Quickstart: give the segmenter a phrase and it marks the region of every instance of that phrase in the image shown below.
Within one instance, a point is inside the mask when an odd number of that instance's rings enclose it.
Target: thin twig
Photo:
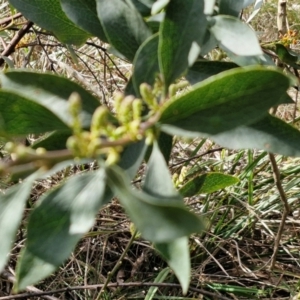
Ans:
[[[275,157],[273,153],[269,153],[269,157],[271,164],[273,172],[274,180],[277,188],[279,192],[280,198],[283,203],[284,207],[281,221],[277,234],[274,244],[274,249],[270,264],[270,269],[274,268],[279,247],[282,234],[285,224],[286,219],[288,215],[290,212],[290,207],[287,200],[286,196],[281,183],[280,173]]]
[[[22,14],[20,13],[16,13],[15,15],[1,19],[0,22],[0,26],[6,26],[8,25],[13,21],[17,19],[22,17]]]
[[[17,45],[20,41],[33,25],[34,23],[30,21],[29,21],[19,30],[11,41],[7,48],[1,53],[1,56],[7,56],[8,56],[14,52]],[[1,57],[0,60],[0,67],[5,62],[3,58]]]
[[[128,252],[131,246],[135,239],[137,231],[135,231],[132,235],[125,248],[122,254],[119,258],[112,271],[108,274],[106,282],[105,282],[100,291],[96,299],[96,300],[100,300],[103,294],[103,293],[111,280],[111,279],[113,276],[118,270],[122,264],[125,256]]]
[[[27,286],[26,289],[27,290],[29,295],[40,294],[43,299],[52,300],[58,300],[60,299],[48,295],[52,293],[50,293],[42,291],[33,286]],[[5,271],[4,270],[1,274],[0,272],[0,278],[2,278],[12,283],[15,283],[16,279],[14,275],[9,272]],[[6,296],[9,297],[14,297],[10,299],[15,299],[15,296]],[[1,298],[3,298],[2,296]]]
[[[175,163],[170,166],[170,168],[173,168],[177,166],[193,160],[212,153],[221,151],[225,148],[222,147],[218,147],[220,148],[211,149],[205,152],[198,155],[196,155],[187,159],[185,159],[176,163]]]

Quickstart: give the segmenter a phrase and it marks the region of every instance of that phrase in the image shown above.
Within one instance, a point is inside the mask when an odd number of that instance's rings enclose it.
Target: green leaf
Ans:
[[[33,211],[29,217],[28,232],[25,252],[22,255],[18,264],[17,281],[17,290],[23,290],[27,285],[35,283],[49,275],[61,264],[67,259],[80,239],[93,225],[95,216],[100,208],[109,200],[105,196],[106,176],[104,168],[97,171],[97,172],[74,176],[64,184],[44,196],[37,207]]]
[[[179,191],[183,197],[191,197],[198,194],[205,193],[212,193],[237,183],[239,179],[233,176],[215,172],[213,173],[209,173],[198,176],[189,181],[181,187]]]
[[[300,68],[300,65],[298,65],[296,64],[298,60],[298,55],[295,53],[287,49],[284,45],[277,43],[275,45],[275,51],[281,61],[294,67],[299,68]]]
[[[214,34],[215,38],[219,41],[220,45],[225,51],[229,50],[233,53],[238,56],[261,56],[263,53],[260,46],[259,42],[255,33],[249,26],[237,18],[223,15],[212,17],[211,23],[213,24],[209,30]]]
[[[201,51],[200,54],[202,57],[207,54],[212,50],[218,46],[218,42],[212,33],[211,33],[207,28],[204,37],[204,39],[201,47]],[[211,1],[213,0],[208,0]]]
[[[56,115],[46,108],[37,103],[13,93],[5,91],[0,91],[0,105],[1,109],[0,114],[0,132],[3,136],[12,135],[20,135],[37,134],[55,130],[64,130],[69,129],[67,125],[60,120]]]
[[[157,142],[155,142],[153,146],[152,152],[149,160],[147,166],[146,174],[143,186],[143,190],[147,193],[155,197],[167,197],[175,199],[182,201],[182,198],[177,191],[174,186],[172,179],[164,157],[160,150]]]
[[[275,66],[275,64],[271,57],[270,56],[266,54],[250,56],[243,56],[237,55],[233,52],[227,49],[226,52],[227,56],[234,62],[240,66],[260,65],[265,66]]]
[[[185,294],[187,293],[190,281],[190,251],[187,237],[183,237],[167,243],[155,244],[155,248],[159,251],[168,264],[172,269],[177,277],[182,287],[183,293]]]
[[[175,239],[188,235],[194,232],[199,232],[205,228],[203,221],[185,207],[183,201],[178,201],[178,197],[173,198],[155,197],[141,191],[133,190],[130,185],[129,179],[119,167],[115,166],[111,166],[107,171],[108,183],[113,192],[119,197],[121,203],[132,220],[145,239],[159,243],[171,242]]]
[[[235,17],[239,17],[241,10],[252,4],[255,0],[220,0],[219,7],[219,14],[226,15],[230,15]]]
[[[15,294],[19,292],[19,291],[23,290],[29,285],[36,283],[45,277],[53,273],[57,268],[56,266],[41,259],[32,253],[30,251],[28,248],[22,248],[21,255],[16,268],[16,272],[17,280],[14,284],[13,290]]]
[[[9,0],[9,2],[27,18],[35,23],[39,26],[49,31],[53,32],[60,41],[67,44],[74,44],[79,45],[85,42],[89,36],[86,32],[75,26],[75,24],[70,21],[65,14],[62,9],[59,0],[42,0],[44,1],[36,0]]]
[[[161,132],[159,136],[158,141],[159,148],[164,158],[166,163],[168,164],[172,150],[173,146],[173,136],[171,135],[169,135],[163,132]]]
[[[106,37],[102,26],[98,18],[96,8],[96,4],[95,0],[60,0],[62,9],[69,19],[73,22],[79,27],[97,37],[104,42],[108,42]]]
[[[167,102],[163,108],[160,120],[164,132],[174,134],[178,134],[177,129],[211,134],[215,134],[227,131],[239,126],[254,123],[268,114],[268,110],[271,106],[287,102],[286,90],[290,85],[290,79],[276,68],[265,68],[258,66],[254,67],[236,68],[211,77],[194,86],[193,90],[186,93]]]
[[[133,82],[136,94],[140,95],[139,87],[143,83],[147,83],[151,86],[154,84],[156,75],[159,73],[159,67],[157,51],[158,51],[158,34],[156,34],[147,39],[141,46],[137,52],[134,61],[133,60],[134,69],[132,77]]]
[[[136,52],[141,44],[151,35],[150,31],[142,17],[132,3],[119,0],[97,0],[97,8],[98,16],[104,29],[106,36],[113,47],[131,61],[133,61]]]
[[[170,272],[170,268],[168,267],[163,269],[162,269],[157,276],[154,281],[154,283],[162,283],[165,279],[169,273]],[[150,287],[144,300],[152,300],[156,293],[158,289],[158,287],[153,287],[155,286],[151,287]]]
[[[259,149],[288,156],[300,156],[300,132],[295,128],[281,120],[275,117],[269,115],[259,121],[248,126],[242,126],[227,132],[213,136],[211,138],[219,144],[232,149],[242,149],[246,148]]]
[[[155,3],[156,0],[131,0],[132,2],[135,6],[139,12],[143,17],[147,17],[151,16],[151,10],[153,3]]]
[[[51,74],[43,73],[45,74],[36,73],[22,70],[20,71],[10,71],[0,75],[3,90],[4,89],[17,93],[34,101],[46,107],[56,115],[64,122],[70,126],[74,122],[69,112],[69,104],[68,99],[73,92],[77,92],[81,96],[82,106],[81,121],[84,127],[89,127],[92,115],[96,109],[100,104],[99,100],[93,96],[82,87],[66,78]]]
[[[195,84],[221,72],[234,68],[238,67],[238,65],[234,63],[230,62],[220,61],[214,61],[204,60],[205,59],[196,61],[194,65],[190,68],[189,69],[186,78],[191,84]]]
[[[144,140],[142,141],[128,145],[124,150],[121,155],[121,157],[120,161],[118,165],[124,170],[130,179],[134,178],[141,164],[145,154],[146,148],[145,142]]]
[[[176,79],[183,74],[190,64],[191,66],[197,58],[200,52],[200,48],[206,31],[206,18],[203,12],[204,8],[204,4],[203,1],[193,0],[187,0],[183,1],[179,0],[173,0],[168,4],[164,21],[161,24],[159,35],[159,49],[158,53],[161,72],[163,74],[166,88]]]
[[[44,134],[43,136],[36,140],[34,142],[31,146],[34,149],[41,148],[39,147],[44,148],[49,151],[66,149],[66,142],[68,138],[72,135],[72,131],[70,130],[63,131],[59,130],[61,131],[55,131]]]
[[[2,271],[8,259],[10,250],[13,242],[20,222],[22,217],[25,204],[26,200],[28,199],[33,181],[29,179],[24,182],[14,186],[5,191],[5,194],[0,193],[0,237],[1,241],[0,246],[0,272]]]

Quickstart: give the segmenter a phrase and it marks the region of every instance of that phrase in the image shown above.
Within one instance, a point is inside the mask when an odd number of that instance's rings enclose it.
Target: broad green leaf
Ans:
[[[271,66],[275,66],[275,64],[271,57],[265,53],[261,55],[247,56],[243,56],[237,55],[233,52],[232,51],[227,49],[226,52],[227,55],[232,61],[240,66],[244,67],[245,66],[256,65]]]
[[[158,141],[159,148],[164,158],[166,163],[168,164],[173,146],[173,136],[171,135],[169,135],[163,132],[161,132],[159,136]]]
[[[24,248],[21,252],[21,255],[18,262],[16,269],[16,274],[17,280],[14,284],[13,290],[15,294],[16,293],[25,289],[29,285],[36,283],[45,277],[53,273],[57,268],[57,266],[47,262],[33,254],[28,248]]]
[[[146,149],[145,140],[138,142],[130,145],[126,147],[121,155],[121,157],[120,161],[118,165],[124,170],[130,179],[134,178],[141,164],[145,154]]]
[[[134,68],[132,78],[135,90],[137,95],[141,95],[139,90],[142,83],[147,83],[151,86],[154,84],[156,75],[159,73],[159,67],[157,51],[158,51],[158,35],[156,34],[147,39],[141,46],[137,52],[135,58],[133,62]]]
[[[300,156],[300,132],[295,128],[281,120],[275,117],[269,115],[259,121],[248,126],[242,126],[218,135],[212,136],[212,139],[216,141],[219,144],[232,149],[239,149],[250,148],[259,149],[288,156]]]
[[[73,92],[76,92],[80,95],[82,103],[82,107],[81,120],[84,127],[89,127],[92,115],[95,110],[100,104],[99,100],[93,96],[82,87],[66,78],[51,74],[43,74],[26,71],[10,71],[0,75],[2,88],[19,94],[28,98],[44,106],[50,110],[69,126],[73,123],[72,118],[69,112],[69,104],[68,99]]]
[[[285,46],[279,43],[276,43],[275,46],[275,51],[281,61],[294,67],[298,69],[300,68],[300,65],[297,65],[297,60],[298,62],[299,56],[294,52],[293,52],[285,47]]]
[[[229,50],[236,55],[245,56],[259,56],[263,54],[257,37],[254,31],[246,24],[237,18],[223,15],[212,17],[211,23],[212,23],[210,30],[214,35],[219,42],[221,47],[225,50]]]
[[[218,42],[212,33],[207,29],[206,30],[201,48],[200,54],[202,57],[207,54],[212,50],[218,46]],[[207,0],[210,1],[212,0]]]
[[[72,135],[72,131],[70,130],[66,130],[64,131],[55,131],[44,134],[43,136],[36,140],[34,142],[31,146],[34,149],[41,148],[39,147],[44,148],[49,151],[66,149],[66,142],[68,138]]]
[[[212,193],[237,183],[239,179],[233,176],[215,172],[213,173],[209,173],[198,176],[192,179],[182,186],[179,191],[183,197],[191,197],[198,194],[205,193]]]
[[[162,269],[156,277],[154,281],[156,283],[162,283],[165,279],[169,273],[171,268],[167,267],[163,269]],[[158,287],[153,287],[155,286],[151,287],[150,287],[144,300],[152,300],[156,293],[158,289]]]
[[[133,84],[133,80],[132,76],[131,76],[128,81],[124,91],[125,96],[126,95],[132,95],[136,97],[136,98],[139,97],[139,92],[136,91]]]
[[[151,35],[150,31],[142,17],[132,3],[119,0],[97,0],[97,8],[98,16],[104,29],[105,34],[110,43],[113,47],[131,61],[133,60],[136,52],[141,44]]]
[[[176,239],[168,243],[155,244],[155,248],[159,251],[168,264],[172,269],[177,277],[182,287],[183,293],[187,293],[190,281],[191,272],[190,261],[190,251],[187,237],[181,237],[183,238]]]
[[[194,64],[191,68],[190,67],[186,76],[185,76],[188,81],[192,84],[195,84],[221,72],[234,68],[238,67],[238,65],[234,63],[231,62],[219,61],[199,60],[194,63]]]
[[[253,67],[236,68],[211,77],[194,86],[192,90],[167,102],[163,108],[160,120],[164,132],[175,134],[172,128],[183,130],[212,134],[216,134],[230,130],[238,126],[254,123],[268,114],[268,109],[272,106],[287,102],[287,96],[286,91],[290,84],[290,78],[286,76],[276,68],[265,68],[257,66]]]
[[[153,3],[155,3],[156,0],[131,0],[132,2],[143,17],[149,17],[151,14],[151,10]]]
[[[0,246],[0,272],[2,271],[8,259],[9,255],[10,249],[15,238],[15,235],[23,214],[25,203],[30,193],[33,180],[28,179],[24,182],[14,186],[6,190],[4,194],[0,193],[0,237],[1,241]]]
[[[101,169],[95,172],[82,175],[78,175],[73,177],[58,188],[47,193],[41,200],[38,206],[34,209],[29,218],[27,240],[25,254],[20,258],[17,275],[18,289],[24,289],[26,285],[35,283],[51,274],[49,270],[52,272],[69,257],[75,246],[80,239],[93,225],[95,216],[100,208],[108,201],[105,194],[106,178],[105,170]],[[30,265],[30,261],[34,261],[34,265]],[[30,258],[29,264],[27,256]]]
[[[97,37],[104,42],[108,42],[101,24],[98,18],[96,8],[96,0],[60,0],[62,9],[69,19],[73,22],[79,27]]]
[[[241,10],[252,4],[255,0],[220,0],[219,5],[219,14],[227,15],[231,15],[235,17],[239,17]]]
[[[143,186],[143,190],[147,193],[157,198],[162,197],[167,197],[175,199],[182,201],[182,197],[178,193],[174,186],[171,176],[164,157],[159,148],[159,147],[156,141],[153,146],[152,152],[149,160],[147,164],[146,174]]]
[[[194,232],[199,232],[203,230],[205,226],[202,220],[187,209],[182,201],[178,201],[178,197],[173,198],[155,197],[141,191],[133,190],[130,185],[129,179],[119,167],[115,166],[112,166],[107,169],[108,183],[113,192],[119,197],[121,203],[132,220],[145,239],[158,243],[164,243],[173,241],[173,240],[190,234]]]
[[[9,2],[27,18],[35,23],[44,29],[53,32],[60,41],[67,44],[74,44],[79,45],[85,42],[89,36],[86,32],[75,26],[67,17],[63,11],[60,4],[60,0],[42,0],[44,1],[36,0],[9,0]]]
[[[27,247],[37,256],[47,261],[57,265],[61,264],[70,254],[80,237],[90,229],[94,222],[95,215],[105,202],[103,197],[106,184],[106,176],[103,168],[95,172],[82,175],[78,175],[73,177],[60,187],[44,196],[39,204],[33,211],[29,218]],[[56,250],[57,254],[53,255]]]
[[[173,0],[167,5],[165,18],[161,25],[159,35],[159,48],[158,53],[160,69],[164,77],[165,85],[166,89],[176,79],[183,74],[190,64],[191,66],[197,58],[200,52],[200,48],[206,31],[206,18],[203,11],[204,9],[204,5],[203,1],[193,0],[187,0],[183,1],[179,0]]]
[[[0,134],[6,135],[26,135],[35,133],[37,134],[55,130],[65,130],[69,127],[64,123],[52,112],[43,106],[28,99],[13,93],[1,90],[0,93]]]

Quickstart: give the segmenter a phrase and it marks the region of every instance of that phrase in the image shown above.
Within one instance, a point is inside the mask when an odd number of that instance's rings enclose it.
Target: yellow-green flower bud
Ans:
[[[120,159],[120,155],[118,151],[114,148],[110,148],[108,154],[105,164],[108,166],[116,164],[119,160]]]
[[[145,141],[146,145],[152,145],[154,141],[155,137],[155,136],[152,129],[150,129],[146,131],[146,139]]]
[[[4,150],[10,153],[14,152],[16,148],[17,147],[15,143],[11,142],[7,142],[4,148]]]
[[[96,136],[100,134],[100,130],[104,127],[106,126],[108,114],[109,112],[107,108],[102,106],[101,106],[97,108],[93,115],[91,123],[91,133]]]
[[[133,103],[132,103],[133,119],[134,120],[139,120],[141,119],[142,109],[142,103],[141,99],[134,99]]]
[[[78,144],[78,140],[77,137],[72,136],[68,138],[66,144],[67,149],[68,149],[73,152],[75,156],[80,156],[80,149]]]
[[[15,149],[15,154],[14,152],[16,159],[20,159],[24,158],[28,155],[28,151],[26,146],[22,145],[18,145]]]
[[[79,116],[81,111],[81,98],[79,94],[75,92],[71,94],[69,98],[69,109],[70,113],[73,118],[73,125],[72,125],[74,133],[76,134],[80,133],[80,132],[82,128],[80,118]]]
[[[97,138],[95,138],[88,144],[87,151],[87,156],[90,157],[94,157],[97,151],[101,145],[102,144],[101,139]]]
[[[169,92],[169,96],[170,98],[175,96],[177,91],[176,85],[175,84],[171,84],[169,87],[168,92]]]
[[[178,180],[178,184],[179,184],[183,183],[186,177],[188,170],[189,169],[185,166],[183,166],[180,173]]]
[[[121,104],[124,98],[124,94],[120,92],[116,92],[114,95],[114,107],[117,114],[118,114]]]
[[[125,124],[131,121],[132,119],[132,104],[134,100],[134,97],[132,96],[126,96],[121,103],[118,115],[118,119],[121,123]]]
[[[129,132],[128,132],[131,137],[132,140],[137,140],[141,139],[139,132],[140,122],[139,120],[136,120],[132,121],[129,125]]]
[[[116,128],[113,133],[113,137],[117,139],[123,136],[127,131],[127,130],[125,126],[121,126],[117,128]]]
[[[151,108],[154,106],[155,106],[155,101],[156,103],[155,97],[152,91],[150,86],[148,84],[144,83],[143,82],[140,86],[140,93],[143,99],[147,105]]]
[[[48,151],[44,148],[40,147],[36,149],[36,154],[38,155],[42,155],[46,153]]]
[[[69,100],[69,108],[71,115],[76,119],[81,111],[81,99],[80,95],[76,92],[74,92],[70,95]]]
[[[172,180],[175,186],[177,187],[178,185],[178,181],[179,175],[176,173],[175,172],[172,176]]]

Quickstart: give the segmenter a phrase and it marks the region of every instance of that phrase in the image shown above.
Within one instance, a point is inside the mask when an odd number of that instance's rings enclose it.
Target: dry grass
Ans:
[[[209,220],[209,228],[200,235],[193,235],[190,240],[192,267],[191,289],[186,296],[182,295],[174,275],[170,271],[164,281],[166,285],[159,288],[153,299],[291,299],[299,293],[300,263],[299,241],[300,235],[300,187],[300,158],[276,157],[281,174],[281,182],[291,208],[291,212],[286,221],[274,269],[269,268],[275,241],[282,215],[283,206],[273,179],[273,174],[267,153],[260,151],[233,151],[221,148],[209,141],[201,140],[187,141],[177,140],[171,157],[170,168],[172,174],[181,172],[183,165],[187,171],[186,180],[191,176],[205,172],[220,171],[237,176],[240,180],[239,184],[216,193],[185,199],[190,208]],[[111,271],[118,262],[131,238],[130,222],[116,198],[100,211],[92,229],[81,241],[68,261],[53,275],[36,286],[40,291],[66,290],[52,295],[53,299],[96,299],[99,291],[94,289],[76,289],[72,291],[71,288],[105,283]],[[51,71],[75,80],[100,98],[103,103],[109,104],[114,91],[124,89],[131,67],[128,63],[116,58],[108,53],[106,46],[95,40],[73,51],[77,55],[78,63],[71,57],[69,51],[51,36],[37,32],[30,33],[27,41],[32,46],[19,48],[12,56],[16,68],[24,67],[41,71]],[[154,251],[152,244],[138,237],[133,242],[111,282],[128,283],[153,282],[158,274],[167,266]],[[13,275],[18,255],[24,245],[26,234],[25,225],[27,216],[40,196],[72,174],[88,171],[91,166],[73,168],[42,181],[37,182],[28,201],[23,222],[18,233],[6,270]],[[274,39],[276,35],[275,1],[270,1],[251,25],[261,33],[260,38],[265,41]],[[122,287],[109,287],[100,299],[144,299],[149,287],[133,286]],[[0,298],[11,293],[12,283],[4,274],[0,280]],[[284,106],[278,112],[279,116],[287,120],[293,120],[295,106]],[[0,3],[1,18],[9,14],[5,0]],[[3,39],[7,44],[14,34],[15,30],[7,30]],[[298,14],[292,14],[291,26],[299,26]],[[5,188],[5,184],[0,182],[0,188]]]

